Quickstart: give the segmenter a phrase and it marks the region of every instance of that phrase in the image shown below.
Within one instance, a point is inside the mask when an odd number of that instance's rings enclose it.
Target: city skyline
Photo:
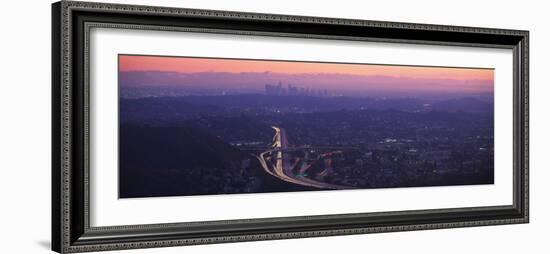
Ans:
[[[295,86],[289,83],[284,87],[282,81],[278,81],[277,85],[267,84],[265,86],[265,95],[277,95],[282,96],[280,95],[297,96],[320,96],[325,97],[331,95],[327,89],[311,89],[308,87],[303,87]]]
[[[263,91],[266,84],[276,84],[282,80],[285,84],[292,84],[300,87],[318,90],[330,90],[339,93],[353,93],[359,91],[373,91],[390,93],[432,93],[437,92],[475,94],[492,94],[494,86],[494,69],[412,66],[361,64],[284,61],[232,59],[152,56],[119,55],[120,86],[124,88],[141,87],[164,87],[168,86],[181,88],[198,87],[208,89],[231,89],[235,91]]]
[[[202,195],[409,187],[494,184],[494,106],[493,93],[494,69],[482,69],[325,63],[208,58],[140,56],[121,55],[119,59],[119,198]]]

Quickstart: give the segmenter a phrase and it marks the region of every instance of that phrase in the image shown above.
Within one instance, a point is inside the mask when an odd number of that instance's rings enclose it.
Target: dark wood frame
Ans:
[[[350,234],[521,223],[528,223],[528,70],[528,31],[402,23],[233,12],[63,1],[52,4],[52,250],[64,253],[228,242],[265,240]],[[101,227],[89,226],[88,155],[88,32],[91,27],[106,27],[130,29],[162,30],[244,34],[266,36],[297,37],[390,42],[435,45],[457,45],[462,46],[512,49],[514,57],[514,100],[513,104],[514,152],[514,182],[513,205],[507,206],[472,207],[463,208],[310,216],[204,222]]]

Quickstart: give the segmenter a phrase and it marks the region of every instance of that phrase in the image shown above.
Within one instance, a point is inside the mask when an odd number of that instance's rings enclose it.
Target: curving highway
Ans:
[[[284,128],[273,126],[272,127],[275,131],[275,136],[274,134],[272,149],[266,151],[257,156],[259,161],[263,168],[267,173],[284,181],[300,185],[317,188],[326,189],[349,189],[350,187],[346,186],[336,185],[314,180],[302,175],[310,168],[311,164],[302,163],[299,175],[295,175],[292,169],[296,167],[299,163],[299,160],[292,164],[284,159],[284,152],[300,150],[300,148],[288,148],[288,142]],[[307,159],[307,150],[305,156]]]

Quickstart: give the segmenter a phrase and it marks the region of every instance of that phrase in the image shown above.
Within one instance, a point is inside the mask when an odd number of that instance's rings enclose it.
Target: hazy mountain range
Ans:
[[[239,73],[223,72],[205,72],[193,73],[150,71],[119,72],[119,84],[122,89],[138,88],[171,87],[198,87],[206,89],[225,89],[235,92],[243,91],[250,92],[259,92],[264,90],[266,84],[275,85],[282,81],[283,86],[291,85],[301,87],[315,89],[325,89],[345,95],[369,92],[401,93],[449,93],[472,94],[493,94],[493,80],[469,80],[413,78],[375,75],[368,76],[332,73],[302,74],[291,74],[267,72],[243,72]]]

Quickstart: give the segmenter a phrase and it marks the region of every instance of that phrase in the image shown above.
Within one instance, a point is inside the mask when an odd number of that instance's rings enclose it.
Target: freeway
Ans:
[[[349,189],[350,187],[346,186],[336,185],[318,181],[305,177],[303,173],[308,170],[311,165],[303,162],[299,171],[301,173],[297,175],[293,173],[293,169],[299,164],[297,160],[293,165],[289,161],[285,161],[284,152],[300,150],[300,148],[289,148],[286,133],[284,128],[274,126],[272,128],[275,130],[275,134],[273,138],[273,143],[272,148],[264,152],[257,156],[259,161],[263,168],[267,173],[284,181],[300,185],[323,189]],[[305,151],[305,159],[308,156],[307,151]]]

